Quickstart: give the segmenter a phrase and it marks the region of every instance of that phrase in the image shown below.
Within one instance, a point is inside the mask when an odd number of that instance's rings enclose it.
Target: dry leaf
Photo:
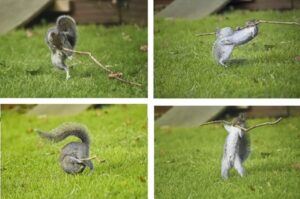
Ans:
[[[122,77],[123,75],[123,73],[119,72],[115,72],[117,73],[111,73],[107,76],[110,78]]]
[[[132,41],[131,37],[129,37],[131,36],[123,32],[122,33],[122,38],[126,41]]]
[[[295,61],[300,61],[300,55],[295,57]]]
[[[144,52],[147,52],[148,46],[146,45],[142,45],[141,47],[140,45],[140,50]]]
[[[29,30],[26,31],[26,36],[29,38],[33,36],[33,32]]]
[[[141,176],[139,176],[139,180],[144,183],[146,182],[146,181],[145,177]]]

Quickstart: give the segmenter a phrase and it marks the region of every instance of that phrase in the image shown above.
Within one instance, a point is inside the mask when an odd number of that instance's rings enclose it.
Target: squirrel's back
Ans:
[[[88,145],[90,144],[90,140],[88,134],[88,129],[83,125],[78,123],[70,122],[66,122],[68,123],[64,123],[56,128],[47,133],[39,130],[36,130],[42,138],[48,139],[55,142],[58,142],[64,139],[69,136],[75,136],[81,139],[82,143],[84,143]]]

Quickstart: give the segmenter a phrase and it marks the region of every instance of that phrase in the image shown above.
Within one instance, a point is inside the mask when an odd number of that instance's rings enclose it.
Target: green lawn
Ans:
[[[66,81],[64,71],[58,70],[52,65],[50,57],[50,52],[44,38],[48,28],[54,24],[47,24],[49,25],[35,28],[28,33],[26,30],[19,30],[13,31],[5,35],[0,36],[0,97],[4,98],[9,97],[38,97],[42,98],[61,97],[77,97],[81,98],[92,97],[106,98],[111,97],[147,97],[147,52],[140,50],[141,46],[147,45],[147,29],[142,27],[127,25],[108,27],[88,25],[90,26],[78,26],[78,33],[79,37],[76,49],[83,51],[89,51],[103,64],[111,66],[111,70],[123,73],[125,79],[141,83],[143,87],[134,87],[108,78],[106,73],[97,65],[88,58],[76,54],[73,59],[67,61],[67,65],[74,65],[70,71],[71,79]]]
[[[283,12],[275,11],[260,11],[256,12],[242,11],[235,11],[229,12],[223,15],[214,15],[198,20],[185,20],[155,19],[155,92],[155,97],[160,98],[232,98],[256,97],[258,98],[267,97],[290,97],[288,98],[300,97],[300,77],[299,73],[300,63],[300,42],[299,26],[260,24],[258,36],[246,45],[240,46],[234,49],[231,60],[243,60],[245,61],[229,64],[229,68],[225,68],[215,63],[212,54],[212,47],[215,39],[214,35],[208,36],[196,37],[194,33],[211,32],[215,31],[217,27],[232,27],[243,26],[245,22],[251,19],[257,19],[287,21],[296,21],[300,22],[300,10]]]
[[[67,117],[31,117],[12,111],[3,111],[2,118],[2,153],[1,176],[2,181],[1,188],[1,198],[22,198],[26,199],[41,198],[124,198],[147,198],[147,109],[145,105],[118,105],[114,106],[110,106],[100,110],[89,110],[77,116]],[[39,128],[45,130],[49,130],[66,121],[73,121],[85,124],[90,129],[91,147],[91,156],[95,155],[101,160],[106,160],[101,163],[93,159],[95,170],[90,176],[88,167],[82,174],[76,175],[65,174],[58,163],[59,153],[60,149],[68,142],[79,139],[68,138],[60,143],[52,144],[40,138],[32,130],[32,128]]]
[[[216,125],[210,125],[197,128],[183,129],[185,128],[172,128],[162,129],[156,128],[155,137],[155,196],[157,199],[180,198],[267,198],[273,199],[278,198],[294,199],[300,197],[300,117],[285,118],[279,125],[258,128],[252,131],[250,137],[252,144],[252,153],[248,159],[244,164],[246,171],[246,176],[241,178],[235,170],[231,170],[231,176],[227,182],[221,178],[221,161],[226,133],[222,126]],[[250,126],[270,120],[266,118],[264,119],[253,119],[249,120]]]

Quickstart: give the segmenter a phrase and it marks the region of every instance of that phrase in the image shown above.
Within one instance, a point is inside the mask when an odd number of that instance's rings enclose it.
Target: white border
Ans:
[[[300,106],[300,99],[236,99],[160,99],[154,99],[154,0],[148,0],[148,76],[148,83],[147,81],[148,89],[148,98],[83,98],[4,98],[0,99],[0,105],[3,104],[143,104],[147,105],[148,127],[148,198],[150,199],[154,198],[154,160],[154,106]]]
[[[154,99],[153,101],[154,92],[153,87],[154,89],[154,0],[148,0],[148,101],[147,99],[148,103],[147,102],[148,108],[148,198],[150,199],[154,198],[154,103],[153,105]]]

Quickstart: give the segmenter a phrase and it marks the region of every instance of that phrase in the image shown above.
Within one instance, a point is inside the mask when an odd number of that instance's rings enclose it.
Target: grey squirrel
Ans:
[[[248,21],[245,27],[243,28],[238,28],[234,31],[229,27],[222,28],[221,30],[217,30],[216,35],[217,38],[213,46],[213,54],[216,61],[217,62],[222,65],[226,67],[228,67],[224,64],[229,60],[231,54],[235,46],[238,46],[246,43],[250,41],[255,37],[257,36],[258,32],[258,24],[254,21]]]
[[[93,168],[94,169],[92,161],[88,159],[89,157],[89,150],[90,140],[88,134],[88,129],[84,126],[80,124],[76,123],[68,122],[69,123],[64,123],[56,128],[52,130],[48,133],[40,130],[34,129],[42,138],[57,142],[64,140],[67,136],[75,136],[81,139],[81,142],[71,142],[65,145],[62,149],[60,155],[60,163],[62,168],[66,173],[73,174],[82,173],[86,166],[88,166],[92,172]]]
[[[247,135],[244,131],[239,128],[238,128],[233,125],[238,125],[242,127],[246,128],[246,118],[244,114],[240,114],[236,120],[230,125],[225,124],[224,127],[225,129],[228,133],[224,146],[224,151],[222,160],[221,173],[221,174],[224,179],[228,179],[229,177],[229,171],[233,166],[241,176],[245,176],[245,170],[242,164],[248,157],[250,153],[250,142]]]
[[[76,34],[76,24],[75,20],[71,17],[69,16],[63,15],[59,17],[58,18],[56,22],[56,26],[49,29],[46,36],[46,42],[51,52],[51,60],[53,65],[62,70],[65,70],[66,74],[66,79],[68,80],[70,78],[68,66],[64,63],[67,58],[71,58],[73,52],[69,52],[63,51],[63,48],[67,48],[73,50],[75,47],[77,38]]]

